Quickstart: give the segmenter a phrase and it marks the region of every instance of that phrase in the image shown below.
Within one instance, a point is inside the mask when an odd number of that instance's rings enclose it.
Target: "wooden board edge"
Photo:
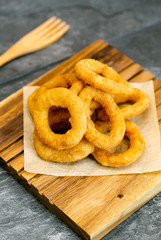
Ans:
[[[33,189],[29,184],[24,181],[22,184],[23,186],[25,183],[25,188],[35,197],[46,207],[55,215],[67,225],[76,233],[83,239],[88,240],[90,240],[90,236],[81,228],[74,222],[73,222],[71,218],[66,215],[66,214],[62,212],[62,210],[55,205],[53,204],[52,206],[50,203],[47,199],[43,197],[43,195],[38,194],[37,191],[33,191]]]
[[[135,212],[138,210],[149,201],[153,198],[159,193],[161,192],[161,183],[159,183],[135,202],[135,203],[130,206],[124,211],[122,212],[116,217],[106,225],[93,234],[90,235],[90,239],[93,240],[98,240],[103,237],[111,231],[116,227],[130,216]]]
[[[36,198],[39,201],[55,215],[67,225],[76,233],[83,239],[88,240],[90,240],[90,236],[81,228],[74,222],[73,222],[71,218],[66,215],[66,214],[62,212],[62,210],[55,205],[50,203],[44,196],[38,193],[38,191],[35,191],[33,187],[22,177],[11,167],[6,164],[2,158],[0,158],[0,162],[3,169],[7,171],[12,177]]]
[[[10,174],[21,184],[35,197],[46,207],[61,220],[67,225],[83,239],[88,240],[99,240],[111,231],[117,226],[125,220],[149,201],[154,197],[160,192],[161,192],[161,183],[158,184],[153,188],[136,201],[135,203],[130,206],[124,211],[102,228],[100,229],[96,232],[92,234],[89,233],[84,230],[79,226],[69,217],[60,209],[54,204],[50,204],[50,203],[44,196],[39,194],[38,192],[34,190],[30,184],[16,172],[11,168],[5,164],[1,158],[0,159],[0,163],[2,160],[2,167]]]

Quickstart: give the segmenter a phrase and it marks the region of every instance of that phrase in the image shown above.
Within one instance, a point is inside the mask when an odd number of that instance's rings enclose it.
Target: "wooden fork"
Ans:
[[[10,48],[4,53],[0,56],[0,66],[1,66],[17,57],[21,56],[25,54],[40,50],[46,47],[56,41],[62,36],[66,33],[70,26],[60,19],[60,18],[52,17],[46,21],[36,28],[24,36],[19,40]]]

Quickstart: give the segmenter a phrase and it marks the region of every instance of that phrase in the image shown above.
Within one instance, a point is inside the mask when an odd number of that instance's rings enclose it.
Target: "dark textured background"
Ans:
[[[102,38],[127,55],[156,75],[157,79],[161,77],[161,0],[116,0],[118,1],[110,0],[52,0],[0,0],[0,55],[24,34],[37,26],[48,18],[54,15],[61,18],[71,25],[71,29],[58,42],[39,52],[27,55],[11,62],[0,69],[0,100],[3,99],[55,66],[56,62],[72,55],[99,38]],[[0,166],[0,239],[3,240],[65,240],[76,240],[80,238],[69,228],[48,210],[19,184],[4,170]],[[161,240],[161,194],[159,194],[102,239],[119,240]]]

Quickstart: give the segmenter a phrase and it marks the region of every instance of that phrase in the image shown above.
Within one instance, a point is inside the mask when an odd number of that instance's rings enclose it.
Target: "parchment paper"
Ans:
[[[151,99],[151,103],[149,108],[143,113],[130,120],[132,120],[139,127],[142,133],[146,143],[146,147],[142,156],[134,163],[128,166],[119,168],[115,168],[105,167],[96,162],[91,155],[84,159],[74,163],[56,163],[43,160],[38,156],[34,148],[33,141],[33,137],[34,125],[27,106],[27,99],[29,95],[33,92],[36,87],[26,87],[22,90],[24,90],[24,150],[24,170],[30,172],[35,173],[52,175],[61,176],[89,176],[108,175],[123,174],[138,173],[142,173],[156,171],[161,170],[161,161],[160,138],[160,134],[157,117],[155,101],[153,85],[153,81],[150,81],[142,83],[132,83],[133,86],[142,90],[148,93]]]

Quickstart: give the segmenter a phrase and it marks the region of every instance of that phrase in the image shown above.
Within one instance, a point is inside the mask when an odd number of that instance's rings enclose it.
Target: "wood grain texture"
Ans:
[[[143,70],[143,67],[138,64],[132,64],[132,65],[125,69],[120,72],[120,75],[128,80],[129,80],[133,77],[139,73]]]
[[[161,87],[161,80],[160,79],[156,79],[153,81],[154,89],[155,91],[159,90]]]
[[[0,155],[3,159],[3,160],[7,162],[14,157],[23,151],[24,147],[23,149],[23,139],[21,138],[19,139],[12,144],[2,151],[1,151]]]
[[[149,80],[153,80],[155,76],[150,72],[148,71],[144,71],[142,72],[131,79],[131,82],[144,82]]]
[[[30,191],[45,205],[76,231],[83,239],[99,239],[110,231],[158,193],[161,191],[161,172],[141,174],[120,175],[110,176],[88,177],[60,177],[24,172],[23,145],[23,123],[22,116],[23,112],[22,103],[22,90],[20,90],[3,101],[0,106],[1,119],[0,120],[0,156],[8,171],[21,180]],[[124,77],[128,80],[134,82],[140,82],[154,79],[154,75],[148,71],[144,71],[142,67],[126,56],[102,40],[99,40],[50,71],[28,85],[40,85],[44,82],[51,79],[54,75],[72,71],[76,62],[83,58],[94,58],[110,65]],[[161,80],[155,79],[154,85],[157,109],[159,125],[161,130]]]
[[[23,171],[24,165],[24,154],[23,153],[19,155],[13,159],[13,160],[8,163],[7,162],[7,166],[9,166],[12,170],[14,172],[19,173],[22,169]]]

